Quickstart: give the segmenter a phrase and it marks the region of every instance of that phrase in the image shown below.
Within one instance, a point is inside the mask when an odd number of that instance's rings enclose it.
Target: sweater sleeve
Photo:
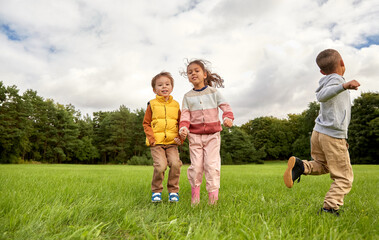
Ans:
[[[227,118],[233,121],[234,119],[234,114],[233,114],[231,106],[228,104],[222,95],[218,90],[217,93],[217,102],[218,106],[223,112],[222,119],[225,120]]]
[[[180,117],[179,130],[183,128],[187,128],[187,130],[189,130],[190,122],[190,112],[189,110],[186,96],[184,96],[182,105],[182,109]]]
[[[152,111],[149,103],[148,105],[145,114],[143,122],[144,131],[147,138],[151,146],[155,141],[154,134],[153,130],[151,126],[152,118]]]

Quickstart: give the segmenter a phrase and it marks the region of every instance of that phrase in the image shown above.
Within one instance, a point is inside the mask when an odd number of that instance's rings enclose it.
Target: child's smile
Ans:
[[[187,69],[187,73],[189,80],[193,85],[195,89],[200,89],[204,87],[204,85],[205,87],[204,80],[207,76],[202,69],[198,64],[190,64]]]
[[[164,96],[167,101],[173,89],[173,86],[170,79],[168,77],[162,76],[156,80],[156,83],[154,89],[153,88],[154,93],[155,93],[160,96]]]

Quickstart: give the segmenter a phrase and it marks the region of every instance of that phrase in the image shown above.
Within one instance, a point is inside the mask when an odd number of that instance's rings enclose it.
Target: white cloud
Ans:
[[[345,76],[347,80],[356,79],[363,85],[358,92],[352,92],[352,97],[357,97],[363,91],[379,91],[379,85],[375,79],[379,74],[379,42],[368,42],[369,36],[379,36],[379,5],[373,1],[293,1],[251,1],[237,0],[173,1],[165,0],[157,2],[149,0],[131,1],[41,1],[0,1],[0,79],[6,85],[17,85],[22,92],[29,88],[37,91],[40,96],[53,99],[62,104],[72,104],[84,113],[113,110],[123,104],[132,109],[143,108],[154,95],[150,86],[151,77],[163,70],[170,71],[175,79],[174,98],[181,102],[183,95],[192,87],[186,78],[180,76],[179,71],[185,68],[185,58],[203,58],[212,62],[213,70],[225,78],[225,88],[220,90],[230,102],[235,112],[237,125],[256,117],[270,115],[284,118],[289,113],[299,113],[306,109],[309,102],[316,100],[314,92],[321,77],[314,60],[318,52],[326,48],[336,48],[342,53],[347,69]],[[6,25],[20,39],[11,39],[5,28]],[[368,45],[360,49],[356,47]]]

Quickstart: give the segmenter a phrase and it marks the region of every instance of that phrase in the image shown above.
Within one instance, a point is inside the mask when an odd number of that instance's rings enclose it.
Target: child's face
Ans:
[[[168,77],[164,76],[160,76],[156,81],[154,89],[153,88],[154,93],[160,96],[164,96],[167,100],[168,99],[173,89],[173,87],[171,81]]]
[[[200,89],[204,87],[205,86],[204,81],[204,80],[207,76],[206,74],[198,64],[194,63],[191,63],[187,68],[187,75],[189,80],[193,85],[195,89]]]

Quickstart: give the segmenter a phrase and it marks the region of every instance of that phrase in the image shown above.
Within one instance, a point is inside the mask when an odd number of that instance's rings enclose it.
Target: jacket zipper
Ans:
[[[167,134],[166,136],[167,128],[167,116],[166,105],[164,105],[165,115],[165,131],[164,129],[165,136],[165,140],[166,142]]]

